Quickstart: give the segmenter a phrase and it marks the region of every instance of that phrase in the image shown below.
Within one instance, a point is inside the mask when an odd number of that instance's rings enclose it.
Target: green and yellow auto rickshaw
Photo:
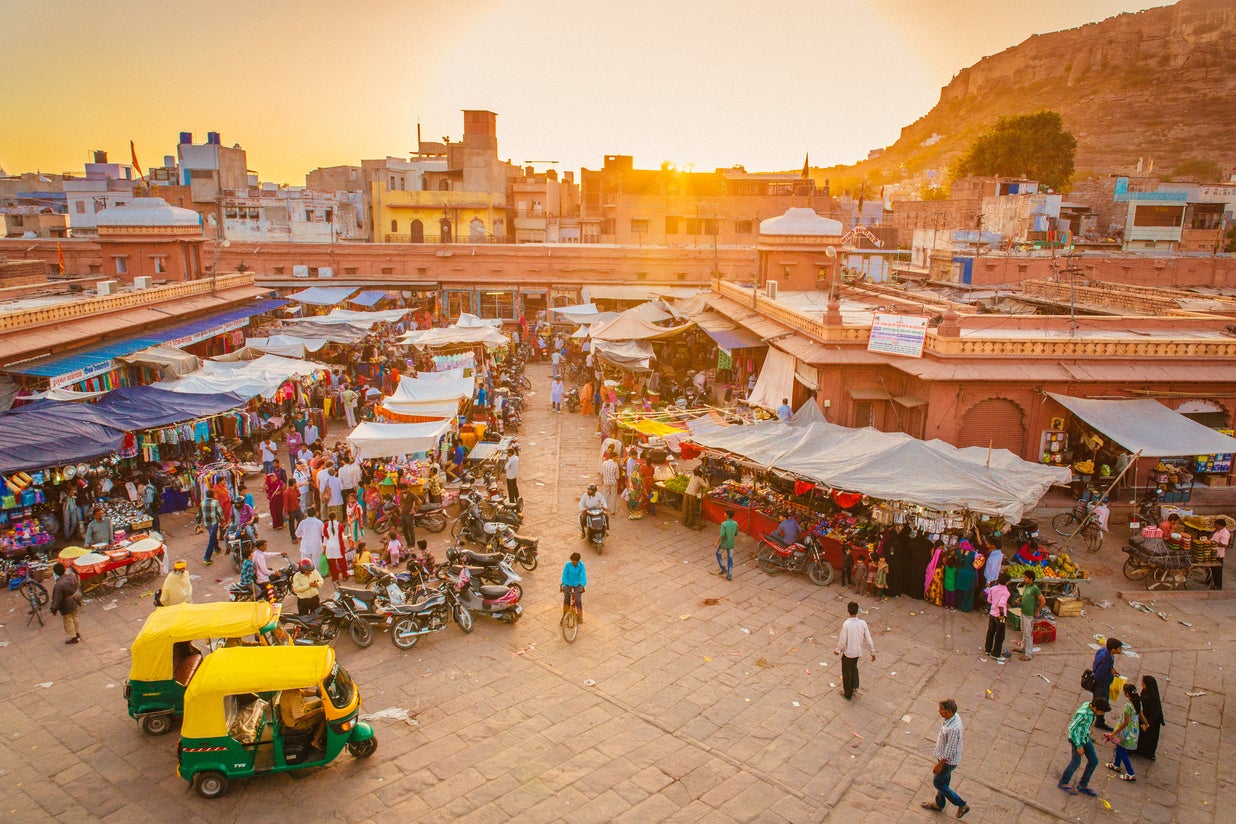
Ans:
[[[124,690],[130,716],[138,720],[140,729],[147,735],[160,735],[169,732],[176,716],[182,713],[184,691],[212,644],[221,639],[228,645],[235,644],[269,645],[286,642],[286,637],[278,625],[279,608],[264,601],[254,602],[203,604],[181,604],[159,608],[149,616],[131,647],[131,671]]]
[[[226,792],[232,779],[322,766],[332,761],[345,746],[355,758],[372,756],[378,745],[372,725],[357,720],[361,698],[348,672],[336,661],[334,649],[328,646],[226,647],[211,654],[201,663],[184,696],[184,713],[178,755],[178,772],[204,798],[218,798]]]

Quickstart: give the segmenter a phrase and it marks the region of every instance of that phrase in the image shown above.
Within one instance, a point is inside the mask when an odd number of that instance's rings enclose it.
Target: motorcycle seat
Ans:
[[[339,587],[338,592],[348,597],[354,598],[361,601],[370,602],[376,599],[376,593],[369,589],[346,587]]]
[[[445,596],[440,593],[434,593],[418,603],[399,608],[401,612],[417,613],[435,607],[444,602]]]
[[[421,505],[419,509],[419,513],[426,513],[433,512],[439,509],[441,505],[437,503],[426,503]]]
[[[479,592],[483,599],[490,600],[498,599],[507,595],[509,588],[504,586],[490,585],[479,587]]]
[[[479,553],[469,550],[462,551],[462,557],[466,559],[471,566],[473,564],[483,566],[495,566],[504,559],[504,555],[500,553],[486,554]]]
[[[538,544],[538,539],[534,537],[515,533],[514,539],[518,545],[525,546],[534,546]]]

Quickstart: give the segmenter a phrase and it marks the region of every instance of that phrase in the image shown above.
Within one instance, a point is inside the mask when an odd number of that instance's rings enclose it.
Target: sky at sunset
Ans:
[[[415,148],[418,119],[426,141],[462,135],[462,108],[498,112],[499,155],[515,162],[558,160],[558,169],[600,168],[605,154],[634,154],[637,167],[654,167],[665,161],[702,170],[741,164],[749,170],[799,169],[807,151],[814,166],[853,162],[896,140],[901,128],[926,113],[955,72],[1028,37],[1166,3],[1153,0],[1038,0],[1034,3],[981,0],[779,0],[638,1],[472,0],[465,2],[370,0],[218,0],[208,3],[127,0],[0,0],[0,63],[7,83],[0,107],[0,167],[10,174],[32,170],[80,172],[93,148],[127,163],[130,138],[144,167],[161,163],[183,129],[204,143],[206,131],[220,131],[225,144],[241,143],[262,179],[303,185],[305,173],[318,166],[359,163],[361,158],[402,156]]]

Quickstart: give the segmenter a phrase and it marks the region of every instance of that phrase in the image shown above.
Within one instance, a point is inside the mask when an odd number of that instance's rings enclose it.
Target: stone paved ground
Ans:
[[[0,737],[0,818],[6,821],[87,820],[416,821],[654,821],[927,822],[939,815],[925,812],[938,699],[954,696],[967,727],[965,757],[954,785],[974,808],[969,821],[1027,822],[1072,821],[1220,822],[1232,820],[1236,787],[1226,769],[1236,758],[1231,720],[1225,721],[1226,669],[1232,669],[1233,601],[1161,601],[1167,620],[1133,610],[1114,598],[1121,581],[1108,575],[1086,591],[1116,606],[1060,621],[1060,639],[1029,664],[981,662],[983,616],[953,614],[904,598],[879,603],[861,597],[879,649],[878,660],[862,662],[864,693],[850,705],[839,694],[840,671],[831,649],[849,596],[798,577],[769,577],[755,568],[750,539],[740,542],[733,583],[712,575],[711,534],[687,531],[669,517],[617,523],[604,557],[583,549],[590,578],[582,637],[569,647],[558,634],[558,572],[571,551],[581,548],[575,529],[575,500],[596,469],[597,438],[582,417],[545,412],[547,377],[534,369],[538,385],[521,439],[529,532],[541,535],[542,566],[525,577],[527,615],[514,627],[480,619],[468,638],[452,626],[403,654],[381,637],[366,651],[340,640],[338,652],[361,686],[365,711],[406,707],[415,722],[377,720],[379,751],[366,762],[344,756],[319,772],[237,782],[225,799],[203,802],[175,774],[175,736],[145,739],[124,711],[121,689],[128,667],[128,645],[150,608],[149,593],[130,588],[89,604],[83,615],[84,645],[64,647],[59,622],[28,628],[13,596],[0,615]],[[1142,654],[1119,662],[1122,673],[1160,675],[1168,720],[1156,764],[1137,763],[1139,782],[1124,784],[1100,766],[1094,784],[1114,810],[1093,799],[1067,797],[1053,785],[1068,756],[1063,729],[1082,696],[1076,681],[1092,655],[1086,645],[1095,631],[1119,635]],[[187,517],[166,518],[173,556],[189,558],[198,600],[221,599],[225,567],[204,568]],[[1119,546],[1112,544],[1088,565],[1119,575]]]

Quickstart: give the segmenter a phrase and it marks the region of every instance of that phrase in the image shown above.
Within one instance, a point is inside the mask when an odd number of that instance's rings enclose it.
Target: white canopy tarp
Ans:
[[[451,423],[448,419],[438,422],[404,424],[364,422],[359,425],[346,437],[358,460],[385,458],[426,452],[435,449],[441,437],[451,429]]]
[[[285,324],[312,323],[327,325],[343,325],[348,324],[370,329],[379,322],[392,323],[399,322],[411,309],[399,309],[372,311],[351,310],[336,308],[326,315],[297,318],[288,318],[283,321]]]
[[[441,371],[423,371],[416,374],[415,379],[423,381],[438,381],[459,380],[464,378],[464,373],[465,369],[463,366]]]
[[[634,308],[620,314],[611,321],[595,323],[590,327],[589,337],[594,340],[620,341],[637,340],[661,340],[680,334],[690,327],[690,323],[672,327],[658,327],[648,321]]]
[[[393,415],[432,419],[455,418],[459,413],[460,401],[455,399],[446,399],[419,401],[397,401],[388,397],[381,401],[379,413],[383,410]]]
[[[471,313],[461,313],[459,317],[453,325],[453,328],[476,328],[491,327],[500,329],[502,325],[502,321],[498,319],[483,319]]]
[[[417,377],[403,376],[395,390],[388,400],[399,402],[413,402],[451,400],[455,401],[471,399],[475,390],[475,380],[471,377],[440,380],[424,379]]]
[[[157,345],[132,354],[118,357],[121,362],[153,366],[159,369],[161,377],[170,377],[186,375],[201,367],[203,361],[196,356],[179,348]]]
[[[647,370],[651,360],[654,356],[652,345],[645,341],[626,341],[622,342],[594,341],[594,350],[597,355],[616,365],[629,369]]]
[[[756,382],[747,400],[749,404],[774,412],[781,404],[783,399],[792,398],[796,359],[792,355],[770,346]]]
[[[248,397],[261,396],[270,399],[282,383],[291,378],[307,375],[327,367],[305,360],[293,359],[267,354],[254,360],[227,362],[207,360],[200,370],[174,380],[157,382],[156,387],[172,391],[200,394],[233,393]]]
[[[852,429],[821,421],[797,425],[784,421],[770,421],[750,426],[732,426],[716,431],[693,434],[693,440],[703,446],[732,453],[751,461],[832,487],[888,500],[904,501],[939,511],[969,510],[1018,522],[1054,483],[1069,483],[1072,470],[1024,461],[1006,450],[958,449],[941,441],[921,441],[903,433],[887,433],[870,428]]]
[[[267,337],[250,338],[246,340],[246,345],[261,352],[288,357],[303,358],[306,352],[317,352],[332,341],[325,338],[305,338],[290,334],[281,334]]]
[[[1191,456],[1236,453],[1236,439],[1196,422],[1152,399],[1104,400],[1078,398],[1051,393],[1046,394],[1098,431],[1131,452],[1139,452],[1145,457]]]
[[[329,287],[313,286],[292,294],[287,298],[301,303],[317,305],[334,305],[342,302],[358,290],[354,287]]]
[[[671,319],[675,317],[671,312],[667,311],[655,301],[648,301],[633,308],[633,310],[650,323],[656,323]]]
[[[419,348],[430,348],[461,344],[482,344],[490,348],[505,346],[509,339],[497,329],[487,326],[481,327],[452,327],[410,331],[402,336],[399,340],[402,344],[415,346]]]

